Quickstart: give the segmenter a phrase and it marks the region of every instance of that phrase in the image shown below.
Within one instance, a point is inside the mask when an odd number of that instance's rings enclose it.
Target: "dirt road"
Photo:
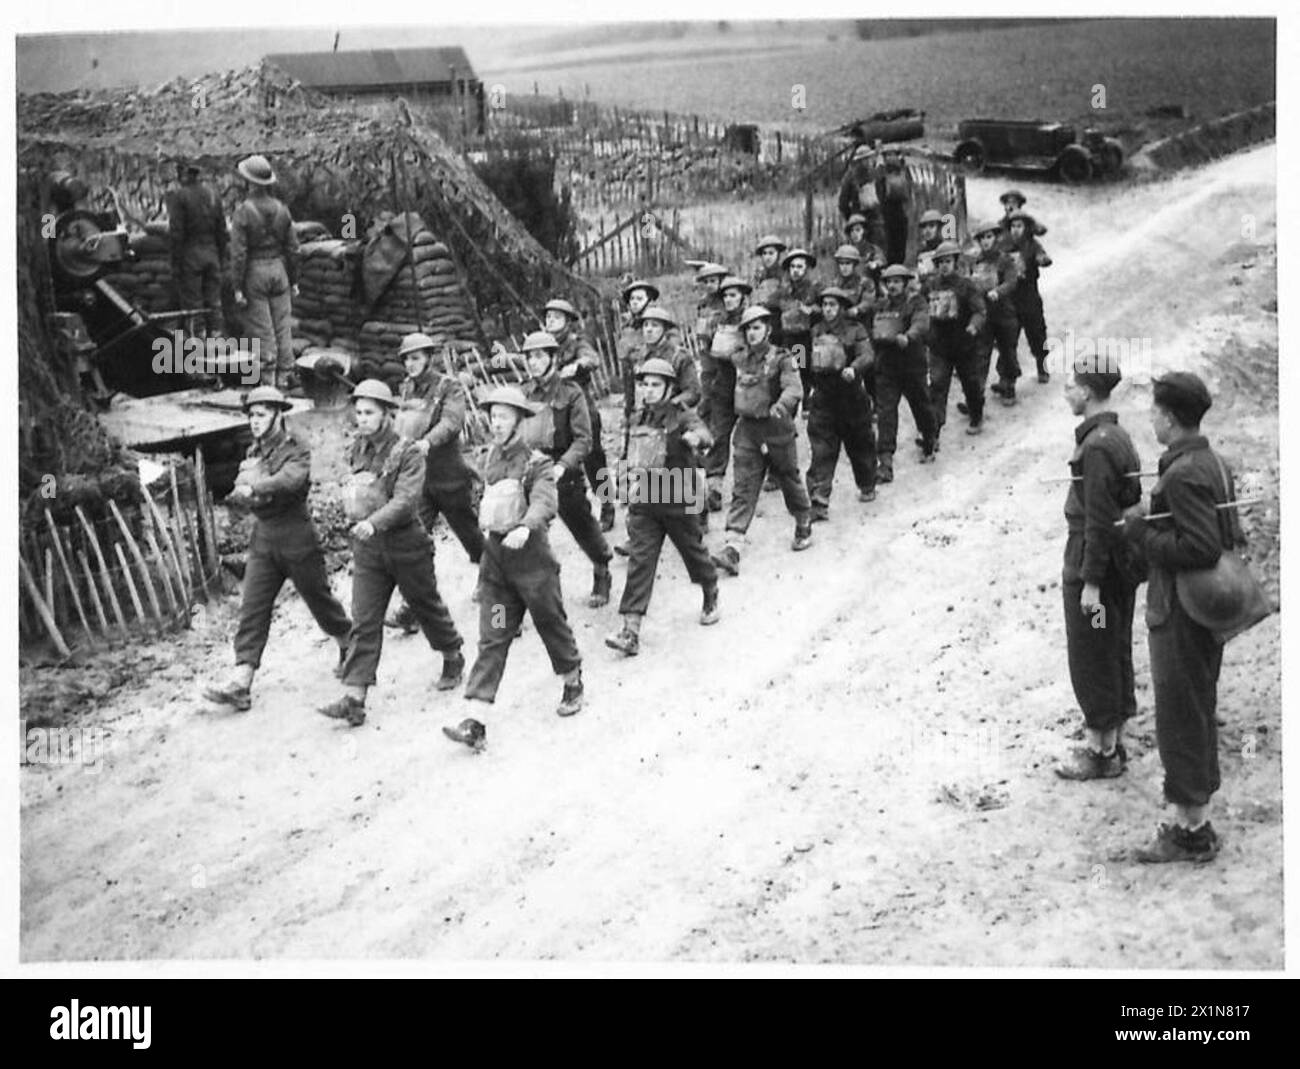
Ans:
[[[1059,783],[1049,770],[1079,727],[1065,666],[1060,585],[1064,484],[1039,481],[1065,472],[1073,424],[1056,375],[1047,387],[1026,381],[1017,409],[993,408],[984,437],[964,437],[954,412],[938,464],[921,468],[910,446],[900,449],[896,482],[863,507],[842,464],[829,522],[806,554],[789,553],[791,526],[777,495],[764,495],[739,578],[724,581],[719,627],[697,627],[698,592],[666,555],[637,660],[623,661],[601,643],[617,616],[582,606],[589,576],[566,532],[556,526],[572,620],[585,657],[589,708],[570,721],[552,715],[559,689],[531,627],[515,648],[482,757],[446,742],[438,728],[465,715],[462,699],[432,691],[439,665],[420,639],[389,639],[366,726],[348,732],[312,712],[334,694],[331,647],[295,597],[283,603],[250,714],[211,714],[192,696],[199,683],[228,667],[234,600],[203,615],[192,631],[139,652],[140,672],[108,694],[87,723],[110,732],[101,771],[35,766],[22,769],[21,955],[23,959],[333,958],[812,963],[1135,968],[1279,968],[1283,965],[1280,665],[1277,617],[1228,647],[1220,689],[1224,785],[1212,815],[1226,846],[1214,866],[1144,868],[1124,858],[1162,816],[1143,623],[1137,625],[1138,706],[1128,776],[1104,786]],[[1043,275],[1050,332],[1152,338],[1155,367],[1193,367],[1219,391],[1206,431],[1244,474],[1277,486],[1275,150],[1269,146],[1157,185],[1110,191],[1028,187],[1057,264]],[[473,638],[472,572],[456,544],[440,545],[440,579],[458,624]],[[1115,397],[1147,468],[1159,455],[1146,416],[1150,393],[1130,385]],[[975,216],[995,210],[998,183],[975,181],[968,192]]]

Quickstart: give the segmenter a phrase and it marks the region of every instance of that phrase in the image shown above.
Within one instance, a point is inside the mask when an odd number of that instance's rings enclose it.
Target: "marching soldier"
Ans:
[[[237,168],[249,196],[234,209],[231,228],[231,264],[235,304],[246,308],[247,327],[260,341],[260,384],[288,387],[294,382],[291,318],[291,298],[297,294],[299,246],[289,209],[269,191],[277,179],[268,159],[256,154],[241,161]]]
[[[965,401],[965,411],[969,416],[968,435],[982,432],[984,382],[979,373],[979,356],[977,340],[983,329],[986,313],[985,299],[974,282],[956,271],[961,248],[954,242],[943,242],[933,251],[934,273],[923,282],[923,294],[928,302],[930,330],[928,335],[930,355],[930,400],[935,422],[935,446],[937,450],[946,419],[951,378],[955,369],[961,383]]]
[[[1167,449],[1158,462],[1159,477],[1150,497],[1150,513],[1172,512],[1171,518],[1146,520],[1147,511],[1141,502],[1125,510],[1124,536],[1142,549],[1149,566],[1146,613],[1155,704],[1156,739],[1165,774],[1164,795],[1175,811],[1174,825],[1162,825],[1153,844],[1137,852],[1137,860],[1150,863],[1212,860],[1220,850],[1220,841],[1208,819],[1209,801],[1220,786],[1216,713],[1217,688],[1223,649],[1216,635],[1191,617],[1175,581],[1180,572],[1212,568],[1222,553],[1244,542],[1235,510],[1217,510],[1215,506],[1236,498],[1231,474],[1200,431],[1200,421],[1213,402],[1203,381],[1193,373],[1173,372],[1154,380],[1151,418],[1155,437]]]
[[[473,564],[478,564],[484,545],[474,504],[475,475],[463,458],[460,439],[465,420],[467,403],[463,386],[452,375],[439,375],[432,362],[436,343],[428,335],[417,332],[404,337],[398,355],[405,363],[407,376],[399,388],[399,409],[394,426],[400,437],[410,438],[425,457],[425,479],[419,506],[419,519],[431,537],[439,514],[443,515]],[[409,607],[404,604],[384,622],[412,634],[420,627]]]
[[[916,271],[917,281],[921,286],[935,272],[934,257],[935,251],[943,241],[942,235],[943,215],[935,209],[927,209],[920,217],[918,223],[918,245]]]
[[[643,362],[653,359],[665,360],[673,367],[676,375],[671,398],[674,403],[684,408],[697,406],[701,399],[700,377],[690,353],[675,338],[677,324],[670,314],[658,306],[653,306],[642,312],[642,330],[643,344],[639,352]]]
[[[875,302],[877,291],[876,283],[869,276],[865,277],[859,272],[863,256],[854,245],[846,243],[836,249],[833,256],[836,267],[836,274],[831,285],[848,293],[852,301],[845,314],[857,322],[867,322]]]
[[[773,344],[790,352],[793,356],[801,378],[805,411],[811,380],[808,368],[808,353],[811,343],[811,324],[818,310],[817,299],[817,285],[810,272],[817,264],[816,256],[803,249],[797,247],[784,255],[782,264],[786,277],[776,297],[776,303],[780,310],[780,331],[773,330],[776,340]]]
[[[893,482],[893,459],[897,443],[898,409],[900,399],[906,398],[921,438],[922,462],[933,462],[937,439],[934,415],[929,401],[925,339],[929,330],[928,302],[918,293],[907,293],[908,285],[914,276],[912,270],[901,264],[892,264],[881,273],[885,294],[873,311],[870,334],[876,357],[876,397],[878,416],[878,483]]]
[[[635,404],[635,370],[641,362],[640,350],[643,344],[641,324],[642,313],[660,298],[660,290],[654,284],[642,279],[635,279],[626,285],[621,293],[624,306],[622,329],[617,343],[624,394],[624,422],[626,426],[630,421]]]
[[[830,495],[841,446],[849,458],[861,502],[871,502],[876,496],[877,459],[870,404],[863,382],[875,358],[865,327],[847,316],[853,297],[841,288],[829,287],[821,292],[821,320],[812,330],[810,369],[813,384],[809,404],[808,433],[812,456],[806,476],[813,522],[828,520]]]
[[[612,583],[609,567],[612,552],[593,513],[584,484],[583,463],[591,447],[591,425],[583,392],[572,379],[559,376],[556,370],[557,341],[550,333],[543,331],[527,335],[523,347],[531,377],[524,387],[524,396],[538,407],[536,418],[529,418],[520,430],[526,445],[550,457],[554,467],[559,516],[593,566],[593,588],[587,602],[591,608],[608,604]],[[606,472],[596,492],[605,500],[611,492]]]
[[[704,376],[712,374],[709,354],[713,333],[723,314],[723,303],[720,292],[720,282],[731,273],[725,266],[714,263],[705,263],[698,268],[695,277],[696,283],[701,286],[704,292],[696,307],[696,318],[694,328],[696,350],[700,359],[701,396],[699,403],[701,418],[707,422],[709,418],[710,393],[703,385]]]
[[[480,566],[479,647],[463,693],[468,702],[494,703],[512,643],[517,635],[526,610],[532,618],[555,671],[564,681],[563,695],[555,713],[565,718],[581,710],[584,697],[580,655],[564,609],[559,567],[548,541],[548,529],[558,510],[555,467],[549,457],[529,447],[520,432],[522,424],[540,416],[544,406],[528,401],[517,387],[496,388],[483,399],[491,422],[492,443],[481,465],[484,490],[480,506],[480,523],[487,536]],[[443,727],[446,737],[480,751],[486,742],[485,725],[475,717],[466,717],[455,727]]]
[[[726,526],[726,542],[721,552],[713,557],[714,564],[732,576],[739,574],[740,549],[756,510],[766,467],[771,469],[783,493],[787,509],[797,521],[792,549],[799,552],[811,545],[811,502],[798,472],[794,414],[802,394],[798,373],[789,354],[771,345],[770,311],[760,305],[748,308],[740,318],[745,337],[745,349],[736,356],[737,377],[734,403],[737,420],[733,441],[735,471],[733,493]]]
[[[201,691],[207,700],[243,711],[251,709],[251,685],[267,642],[275,600],[286,579],[290,580],[320,627],[338,643],[340,667],[346,656],[351,622],[338,600],[332,595],[318,538],[306,505],[310,481],[311,451],[285,427],[284,414],[292,405],[277,388],[259,385],[243,401],[253,439],[228,500],[249,508],[255,517],[245,569],[239,625],[234,642],[236,665],[232,678],[223,686],[208,685]]]
[[[569,301],[554,298],[544,306],[544,330],[555,338],[559,346],[555,363],[560,378],[574,380],[581,388],[586,401],[591,425],[591,448],[582,464],[592,491],[600,495],[600,473],[607,468],[602,436],[603,429],[596,389],[592,374],[601,365],[599,354],[579,330],[580,313]],[[611,531],[614,525],[614,506],[611,500],[601,498],[600,525],[602,531]]]
[[[627,458],[628,524],[631,546],[626,583],[619,610],[623,621],[620,632],[605,638],[606,645],[631,657],[638,653],[640,628],[651,598],[664,537],[668,537],[681,555],[691,581],[703,588],[702,626],[718,622],[718,575],[703,542],[701,525],[691,513],[702,505],[703,487],[699,486],[695,450],[710,443],[708,432],[695,411],[675,405],[669,397],[677,372],[665,359],[649,358],[636,373],[642,403],[630,434]]]
[[[853,248],[858,254],[858,264],[863,276],[870,281],[874,292],[878,289],[880,272],[886,264],[886,256],[884,250],[867,237],[867,218],[860,214],[856,214],[849,217],[845,225],[846,245]],[[847,246],[841,245],[835,256],[838,263],[841,250]]]
[[[1019,189],[1011,189],[1002,194],[999,199],[1004,211],[1004,216],[1000,224],[1000,228],[1003,235],[1009,234],[1010,226],[1010,216],[1015,212],[1024,210],[1028,200]],[[1034,236],[1039,237],[1046,236],[1047,228],[1035,220],[1032,225],[1032,232]]]
[[[783,271],[780,260],[788,245],[775,235],[769,234],[761,237],[756,245],[755,254],[759,262],[752,279],[754,303],[768,306],[774,315],[779,315],[779,306],[775,300],[777,293],[784,281]]]
[[[1036,362],[1038,382],[1045,385],[1050,377],[1045,364],[1047,353],[1046,342],[1047,334],[1041,297],[1038,288],[1038,279],[1041,268],[1051,266],[1052,260],[1032,233],[1036,225],[1032,217],[1022,210],[1017,210],[1008,215],[1009,225],[1005,246],[1017,263],[1019,278],[1014,300],[1018,320]]]
[[[707,358],[701,358],[701,378],[708,404],[708,427],[712,441],[704,458],[708,485],[707,506],[710,511],[720,511],[722,507],[722,487],[731,457],[731,440],[736,421],[734,402],[736,375],[735,357],[744,349],[744,338],[740,323],[752,285],[737,276],[730,276],[721,281],[720,290],[723,302],[723,315],[715,326]]]
[[[1081,361],[1064,393],[1072,413],[1083,420],[1075,429],[1076,445],[1069,466],[1073,477],[1064,506],[1068,530],[1062,579],[1068,662],[1074,692],[1084,718],[1087,744],[1055,771],[1063,779],[1084,780],[1119,777],[1126,768],[1126,755],[1120,737],[1124,722],[1136,714],[1132,652],[1132,630],[1137,582],[1121,565],[1125,538],[1116,523],[1124,509],[1140,501],[1139,458],[1129,436],[1110,407],[1109,396],[1121,377],[1118,368],[1101,370]]]
[[[980,247],[972,266],[971,278],[985,298],[987,314],[984,327],[977,339],[981,363],[976,375],[981,383],[987,381],[990,358],[995,344],[997,349],[997,383],[989,388],[1001,397],[1004,405],[1013,405],[1016,399],[1015,383],[1020,374],[1017,352],[1019,325],[1014,304],[1019,275],[1015,260],[999,247],[1000,224],[991,222],[977,226],[972,235]]]
[[[429,553],[429,538],[419,519],[420,499],[424,484],[425,458],[411,440],[400,437],[394,428],[394,413],[399,403],[385,383],[374,379],[360,382],[351,394],[358,435],[347,456],[351,474],[343,495],[345,511],[355,522],[351,532],[353,542],[352,635],[341,675],[346,693],[318,711],[327,717],[346,720],[352,728],[364,723],[367,691],[374,686],[382,649],[384,614],[395,587],[402,593],[431,647],[443,655],[441,675],[435,685],[438,690],[453,690],[461,681],[464,669],[463,642],[437,589],[436,576]]]

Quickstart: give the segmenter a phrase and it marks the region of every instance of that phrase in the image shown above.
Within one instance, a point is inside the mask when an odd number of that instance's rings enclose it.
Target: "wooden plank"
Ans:
[[[148,567],[140,548],[115,501],[110,499],[109,506],[127,545],[138,567],[154,618],[161,624],[163,617],[160,601],[154,588]]]
[[[52,611],[41,594],[21,553],[19,559],[20,573],[27,591],[38,614],[61,656],[65,658],[71,657],[71,652],[63,638],[54,619]]]
[[[107,640],[111,641],[111,630],[94,578],[88,559],[83,551],[77,550],[76,552],[96,614],[100,622],[103,635]]]
[[[69,594],[82,627],[91,645],[95,645],[95,637],[87,618],[77,585],[76,578],[69,565],[59,533],[48,508],[43,510],[47,526],[50,532],[53,547],[57,558],[62,568]]]
[[[142,603],[131,574],[121,542],[114,542],[113,547],[119,562],[121,566],[132,604],[136,613],[137,620],[147,624],[149,620],[144,611]]]
[[[175,547],[184,568],[187,588],[192,600],[196,587],[190,563],[190,548],[187,541],[174,464],[170,467],[170,481],[172,504],[169,518]]]
[[[115,619],[124,633],[128,630],[121,606],[114,589],[111,576],[105,556],[94,528],[86,517],[80,505],[76,505],[74,510],[84,529],[100,570],[100,577],[105,586]]]
[[[141,480],[141,490],[153,524],[158,536],[157,540],[166,552],[163,563],[169,563],[176,582],[176,591],[179,599],[187,610],[192,600],[184,572],[181,566],[177,549],[171,538],[171,534],[158,507],[143,480]]]

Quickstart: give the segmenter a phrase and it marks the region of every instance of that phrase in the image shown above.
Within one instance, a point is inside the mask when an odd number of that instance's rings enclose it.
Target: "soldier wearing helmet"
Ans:
[[[690,580],[703,588],[702,626],[717,622],[718,575],[706,549],[697,515],[703,511],[705,487],[699,483],[697,450],[710,445],[709,433],[695,410],[674,404],[670,396],[678,372],[667,360],[651,357],[637,371],[639,405],[631,431],[623,467],[628,501],[629,562],[626,582],[619,609],[622,619],[621,630],[605,639],[607,645],[631,657],[638,653],[641,624],[651,599],[659,559],[665,537],[671,541],[682,558]]]
[[[811,341],[811,328],[819,313],[817,282],[811,273],[817,262],[816,256],[800,247],[787,252],[782,259],[785,278],[773,305],[769,305],[777,315],[773,320],[772,344],[789,352],[798,368],[803,386],[803,403],[806,416],[807,393],[812,384],[808,369],[808,354]]]
[[[235,670],[226,684],[205,686],[202,694],[207,700],[242,711],[251,709],[251,685],[267,643],[275,601],[286,579],[291,581],[318,624],[338,645],[340,667],[346,656],[351,620],[331,591],[318,536],[306,504],[310,483],[311,453],[306,444],[298,441],[285,425],[284,414],[292,404],[273,386],[258,386],[243,401],[253,439],[227,502],[249,508],[255,519],[249,543],[237,632],[235,638]]]
[[[943,229],[944,217],[940,211],[933,209],[926,209],[918,219],[918,235],[916,265],[916,280],[918,290],[935,270],[933,259],[935,250],[944,242]]]
[[[1232,473],[1201,432],[1201,420],[1213,401],[1204,381],[1190,372],[1171,372],[1154,380],[1151,422],[1156,439],[1166,449],[1158,463],[1159,477],[1150,494],[1150,514],[1171,513],[1166,519],[1149,518],[1143,502],[1125,510],[1124,536],[1141,550],[1149,566],[1146,613],[1155,709],[1156,742],[1164,771],[1164,797],[1174,808],[1174,824],[1163,825],[1154,843],[1136,853],[1137,860],[1148,863],[1213,860],[1221,844],[1208,818],[1210,801],[1220,787],[1216,706],[1224,636],[1253,621],[1232,613],[1206,612],[1211,607],[1195,598],[1195,578],[1209,576],[1222,555],[1246,544],[1236,510],[1215,508],[1236,499]]]
[[[704,263],[696,270],[695,281],[704,291],[696,306],[694,329],[694,349],[700,360],[701,394],[699,405],[699,414],[706,423],[709,419],[710,393],[704,386],[704,378],[712,373],[709,355],[713,333],[723,314],[723,303],[720,291],[720,282],[731,274],[729,269],[719,263]]]
[[[398,354],[408,373],[397,391],[400,405],[395,424],[399,434],[412,440],[425,457],[425,481],[420,503],[420,521],[431,535],[441,514],[473,563],[477,565],[484,545],[478,524],[474,498],[476,478],[461,452],[461,436],[466,417],[467,401],[464,388],[454,376],[440,374],[434,363],[435,342],[427,335],[416,331],[403,339]],[[420,628],[408,606],[403,605],[384,622],[412,634]]]
[[[752,303],[769,305],[775,313],[780,312],[772,303],[784,279],[781,258],[789,246],[775,234],[767,234],[760,237],[755,247],[755,255],[759,261],[751,280],[753,288]]]
[[[574,380],[581,388],[588,407],[592,435],[591,448],[582,464],[592,492],[598,492],[599,472],[607,466],[603,443],[603,429],[597,389],[592,375],[601,365],[600,356],[579,328],[580,314],[575,306],[563,299],[554,299],[545,304],[544,329],[557,340],[556,369],[560,378]],[[613,530],[614,522],[613,502],[603,501],[601,505],[600,526],[603,531]]]
[[[729,276],[720,282],[723,311],[712,336],[707,362],[702,357],[701,366],[711,372],[706,376],[702,369],[703,388],[709,400],[708,425],[712,441],[705,458],[705,467],[708,484],[707,507],[712,513],[722,509],[722,488],[731,457],[731,440],[736,421],[734,402],[736,375],[735,359],[744,349],[744,338],[740,322],[753,287],[739,276]]]
[[[864,278],[869,279],[874,287],[878,286],[880,272],[886,264],[885,250],[867,236],[867,218],[860,213],[849,216],[844,228],[846,243],[836,250],[835,259],[839,262],[841,250],[847,246],[853,248],[858,255],[857,270]]]
[[[187,309],[203,307],[206,334],[214,337],[224,335],[225,329],[222,301],[222,279],[230,269],[229,232],[221,200],[211,187],[200,180],[200,168],[193,160],[178,166],[179,187],[167,199],[172,275],[176,285],[179,307]]]
[[[255,155],[242,160],[237,168],[249,196],[234,209],[231,225],[231,265],[235,304],[244,309],[247,329],[260,340],[260,383],[289,388],[294,382],[291,318],[291,298],[297,295],[299,245],[288,207],[271,193],[277,177],[265,156]]]
[[[388,385],[374,378],[359,383],[350,395],[358,434],[346,457],[350,473],[343,492],[344,512],[355,521],[351,531],[353,550],[352,614],[354,625],[347,658],[342,668],[343,696],[318,711],[357,727],[365,721],[365,702],[369,689],[374,686],[382,650],[384,615],[395,588],[399,590],[414,614],[431,648],[442,654],[442,673],[435,686],[442,691],[456,688],[464,672],[463,641],[439,593],[427,535],[418,515],[424,480],[425,457],[411,440],[397,435],[393,418],[399,404]]]
[[[877,283],[870,275],[862,273],[862,255],[853,244],[846,243],[839,246],[833,254],[835,273],[829,284],[848,293],[852,299],[846,314],[851,320],[865,323],[875,302],[877,293]],[[877,274],[883,265],[882,260],[876,267]]]
[[[971,266],[971,278],[985,298],[987,314],[984,327],[977,339],[980,361],[977,376],[981,382],[987,381],[989,364],[994,345],[997,349],[997,382],[989,388],[1001,397],[1004,405],[1015,404],[1015,381],[1021,374],[1016,351],[1019,329],[1014,300],[1019,277],[1016,261],[1000,247],[1001,227],[997,222],[988,222],[972,228],[972,236],[980,248]]]
[[[701,388],[699,374],[691,355],[677,339],[676,323],[671,314],[659,306],[652,306],[642,313],[642,346],[640,352],[643,362],[653,359],[662,359],[672,365],[676,373],[676,377],[671,394],[672,401],[683,408],[697,406],[701,399]]]
[[[877,244],[884,241],[884,225],[873,181],[875,152],[868,146],[864,144],[855,148],[842,178],[838,198],[838,206],[841,217],[845,219],[846,231],[853,218],[862,218],[864,227],[864,240]]]
[[[564,680],[563,695],[555,713],[565,718],[579,712],[584,699],[580,654],[564,608],[559,566],[549,543],[548,530],[559,506],[552,459],[528,445],[523,429],[542,414],[542,406],[528,400],[516,386],[494,388],[481,400],[490,420],[492,442],[480,466],[485,489],[480,505],[479,522],[485,533],[485,550],[480,564],[479,631],[478,654],[468,676],[464,694],[469,709],[477,710],[495,701],[510,650],[526,612],[531,616],[556,674]],[[442,730],[447,737],[480,751],[486,743],[486,731],[478,713]]]
[[[771,345],[770,311],[757,305],[745,310],[740,322],[745,338],[745,348],[734,357],[737,371],[734,406],[738,418],[733,436],[734,484],[722,550],[713,556],[714,564],[734,577],[739,572],[740,552],[757,507],[765,470],[771,471],[783,493],[786,507],[797,523],[792,548],[798,552],[811,545],[811,505],[803,481],[799,478],[794,416],[803,392],[799,376],[790,354]]]
[[[828,520],[833,479],[842,446],[848,457],[861,502],[871,502],[876,496],[877,457],[870,402],[864,385],[874,361],[874,353],[865,327],[847,315],[854,297],[842,288],[830,287],[821,290],[821,318],[812,331],[809,365],[813,384],[809,404],[808,434],[812,460],[806,474],[813,522]]]
[[[908,291],[915,274],[903,264],[892,264],[881,273],[885,294],[873,310],[869,330],[876,357],[876,398],[878,417],[878,483],[893,482],[893,459],[897,444],[898,408],[901,399],[906,398],[921,439],[922,463],[934,460],[937,434],[929,398],[925,339],[929,331],[928,302],[918,293]]]
[[[1003,193],[999,199],[1004,211],[1004,216],[1000,223],[1000,228],[1003,235],[1009,234],[1010,226],[1010,217],[1012,213],[1023,210],[1027,203],[1027,197],[1018,189],[1010,189]],[[1046,235],[1048,229],[1035,219],[1031,229],[1034,236],[1041,237]]]
[[[1038,289],[1038,279],[1041,268],[1051,266],[1052,259],[1033,235],[1034,219],[1021,209],[1008,214],[1009,227],[1003,246],[1017,263],[1019,278],[1014,299],[1017,317],[1037,366],[1037,376],[1040,384],[1048,383],[1050,377],[1046,365],[1047,349],[1046,342],[1047,336],[1042,299]]]
[[[531,378],[523,385],[524,396],[539,408],[537,418],[527,420],[521,430],[526,445],[550,457],[557,486],[558,515],[593,566],[593,587],[587,605],[598,608],[608,603],[612,582],[608,564],[613,555],[592,509],[584,480],[584,463],[592,448],[592,425],[584,393],[572,378],[562,378],[556,370],[557,340],[547,331],[532,332],[525,340],[523,347]],[[596,473],[596,493],[603,503],[614,498],[607,469]]]
[[[984,327],[986,308],[984,296],[970,278],[957,272],[961,249],[955,242],[943,242],[933,252],[934,271],[922,284],[922,292],[929,309],[930,400],[935,422],[935,449],[939,447],[940,435],[946,420],[951,379],[955,370],[961,384],[969,418],[967,434],[980,434],[983,425],[984,381],[980,374],[977,340]]]

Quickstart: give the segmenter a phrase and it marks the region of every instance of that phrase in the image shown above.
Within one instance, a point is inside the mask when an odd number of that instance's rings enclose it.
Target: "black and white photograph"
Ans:
[[[1275,11],[870,10],[866,5],[610,8],[226,7],[205,12],[77,4],[14,26],[14,418],[12,693],[18,712],[7,973],[131,967],[320,974],[659,976],[846,975],[1281,976],[1287,969],[1283,889],[1282,394],[1297,384],[1279,354],[1279,188],[1293,198],[1300,176],[1278,143],[1280,20]],[[1249,1020],[1183,1021],[1174,1028],[1250,1029]]]

